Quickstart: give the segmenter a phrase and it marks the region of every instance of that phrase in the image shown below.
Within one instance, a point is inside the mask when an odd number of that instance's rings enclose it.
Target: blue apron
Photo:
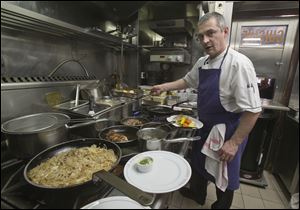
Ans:
[[[234,133],[239,123],[241,113],[235,113],[226,111],[222,105],[220,101],[219,84],[220,80],[221,68],[224,60],[228,52],[228,47],[226,52],[218,69],[209,69],[203,70],[201,66],[199,69],[199,78],[198,95],[197,104],[199,120],[203,122],[204,125],[202,129],[199,130],[199,135],[202,137],[200,141],[193,142],[192,157],[192,167],[199,173],[210,181],[215,182],[214,177],[207,173],[205,169],[205,162],[206,156],[200,152],[213,126],[221,123],[225,123],[226,125],[225,141],[230,139]],[[227,189],[234,190],[239,189],[239,176],[241,157],[247,142],[247,137],[239,147],[237,152],[233,160],[227,163],[228,173],[228,185]]]

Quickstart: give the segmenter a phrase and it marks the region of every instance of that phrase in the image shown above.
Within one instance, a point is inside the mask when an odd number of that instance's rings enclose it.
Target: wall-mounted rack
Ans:
[[[61,37],[64,37],[81,40],[92,42],[106,47],[113,48],[118,47],[116,48],[121,48],[122,38],[114,36],[105,32],[97,31],[97,34],[90,32],[83,28],[40,14],[20,7],[6,2],[1,1],[1,27],[26,30],[39,32]],[[128,49],[137,48],[137,46],[123,41],[123,47]]]
[[[39,76],[35,77],[1,77],[1,91],[4,90],[16,89],[31,88],[48,87],[71,86],[78,84],[85,85],[98,82],[98,81],[95,76],[53,76],[49,77],[45,76]]]

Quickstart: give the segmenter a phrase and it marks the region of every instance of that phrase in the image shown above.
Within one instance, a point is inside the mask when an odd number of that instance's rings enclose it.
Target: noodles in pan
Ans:
[[[113,164],[117,161],[117,157],[112,149],[101,148],[96,146],[95,144],[90,147],[84,147],[70,150],[56,155],[32,169],[28,172],[28,176],[30,180],[37,184],[49,187],[64,187],[81,184],[92,179],[92,174],[100,170],[105,170],[107,171],[111,169]]]

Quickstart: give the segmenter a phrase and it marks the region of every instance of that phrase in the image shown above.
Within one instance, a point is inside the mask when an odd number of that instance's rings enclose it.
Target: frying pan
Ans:
[[[138,117],[132,116],[133,117],[128,117],[121,120],[120,123],[124,125],[136,127],[140,128],[142,126],[146,123],[150,122],[149,121],[148,119],[142,117]],[[135,119],[140,121],[142,125],[130,125],[126,122],[131,119]]]
[[[35,187],[39,189],[48,190],[55,190],[56,193],[70,189],[82,189],[79,187],[87,186],[90,182],[95,184],[99,183],[103,180],[119,190],[126,195],[144,205],[149,205],[153,203],[154,199],[154,195],[146,193],[131,185],[126,182],[112,173],[109,173],[119,164],[122,154],[121,150],[119,146],[112,142],[107,141],[94,138],[87,139],[79,139],[62,143],[54,146],[43,151],[38,154],[28,162],[24,169],[24,178],[30,185]],[[31,181],[27,175],[29,171],[38,165],[52,157],[62,152],[68,151],[75,148],[80,148],[94,145],[94,144],[100,147],[104,147],[108,149],[112,149],[117,157],[116,162],[112,166],[112,167],[109,171],[101,170],[93,174],[92,180],[87,181],[79,184],[69,186],[57,187],[52,187],[40,185],[35,183]]]
[[[148,110],[151,114],[158,115],[172,115],[176,113],[177,111],[176,112],[173,108],[178,105],[183,103],[188,102],[187,99],[186,101],[182,101],[175,104],[170,107],[161,105],[151,106],[147,107],[147,112]]]
[[[135,127],[124,125],[115,125],[117,126],[113,126],[103,129],[99,134],[99,138],[103,140],[110,141],[111,143],[111,140],[107,138],[107,133],[111,131],[116,132],[114,133],[125,135],[128,139],[128,141],[120,142],[113,142],[116,144],[122,147],[122,146],[126,146],[137,141],[138,138],[136,134],[139,129]]]
[[[114,143],[103,140],[102,140],[95,138],[89,138],[87,139],[79,139],[66,142],[58,144],[47,149],[42,151],[30,160],[25,167],[24,172],[24,177],[27,182],[31,185],[41,189],[51,189],[55,190],[71,188],[75,188],[88,183],[88,182],[92,182],[92,180],[79,184],[70,186],[58,187],[51,187],[38,184],[35,183],[31,181],[27,175],[29,171],[43,162],[56,155],[62,152],[65,152],[70,150],[73,149],[92,146],[94,144],[100,147],[104,147],[108,149],[112,149],[117,157],[117,160],[113,165],[110,171],[114,169],[118,164],[121,158],[122,154],[120,147]]]

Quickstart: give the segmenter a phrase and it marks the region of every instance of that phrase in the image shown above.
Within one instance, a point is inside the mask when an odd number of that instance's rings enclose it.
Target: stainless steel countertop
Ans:
[[[265,109],[269,109],[283,111],[290,111],[290,108],[279,103],[279,102],[272,100],[265,99],[261,99],[262,108]]]
[[[288,111],[291,109],[288,107],[283,105],[276,101],[272,100],[265,99],[261,99],[262,109],[267,109],[283,111]],[[197,107],[197,106],[196,102],[192,102],[188,103],[185,103],[178,106],[184,108],[189,108],[196,109]]]

